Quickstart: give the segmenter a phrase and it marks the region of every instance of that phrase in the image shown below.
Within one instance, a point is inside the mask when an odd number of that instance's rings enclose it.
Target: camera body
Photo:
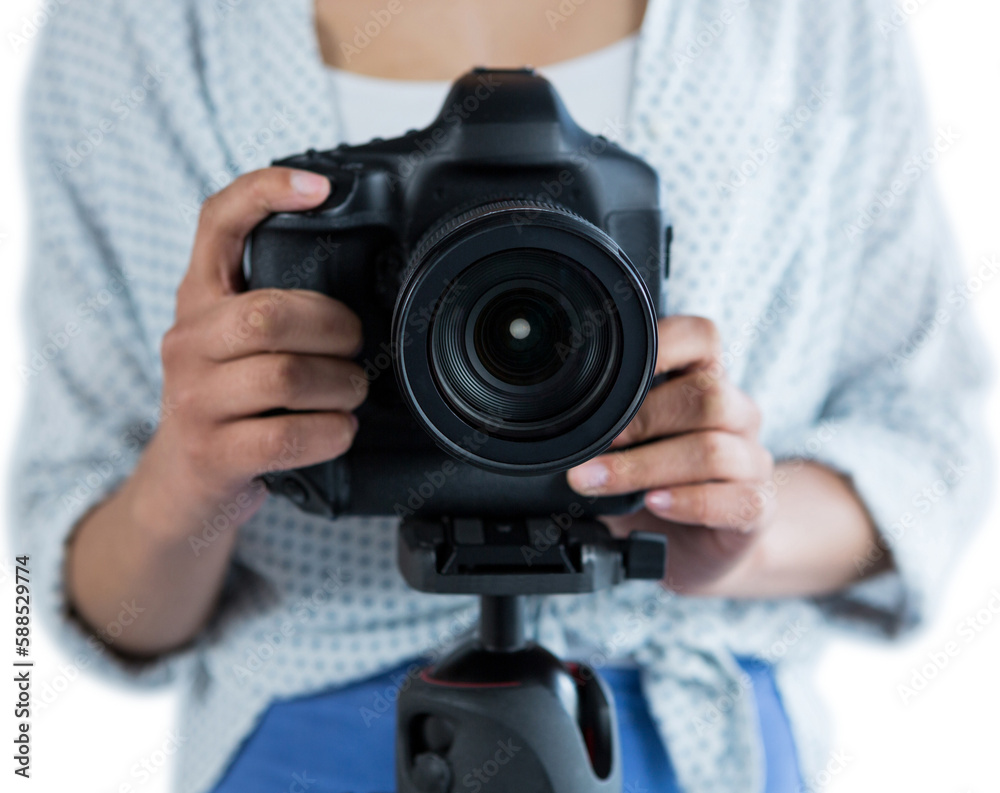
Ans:
[[[274,163],[325,174],[333,185],[327,201],[311,211],[273,214],[256,228],[247,241],[244,261],[248,288],[313,289],[345,302],[361,319],[365,341],[357,360],[365,371],[369,396],[356,412],[361,426],[349,453],[322,465],[266,474],[268,486],[310,512],[323,515],[474,516],[585,516],[625,512],[641,504],[641,494],[601,499],[578,496],[566,484],[564,471],[604,451],[637,411],[653,379],[657,317],[663,315],[670,231],[660,208],[658,179],[652,167],[602,137],[587,134],[571,119],[551,84],[530,70],[475,70],[456,81],[438,118],[428,127],[399,138],[299,155]]]

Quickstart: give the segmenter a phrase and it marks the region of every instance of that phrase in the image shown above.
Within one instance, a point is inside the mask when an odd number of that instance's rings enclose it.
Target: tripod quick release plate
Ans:
[[[665,575],[666,537],[658,534],[634,532],[625,540],[614,539],[605,525],[595,520],[582,520],[563,528],[550,519],[523,518],[510,520],[441,517],[434,519],[413,519],[402,522],[399,538],[399,566],[406,581],[417,590],[431,593],[500,596],[585,593],[612,587],[627,579],[660,579]]]

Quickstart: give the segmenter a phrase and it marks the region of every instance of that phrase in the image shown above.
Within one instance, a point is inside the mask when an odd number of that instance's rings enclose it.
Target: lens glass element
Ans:
[[[430,333],[430,349],[435,377],[449,404],[463,419],[499,437],[535,439],[551,437],[584,420],[605,400],[617,377],[622,333],[614,304],[604,287],[580,264],[553,251],[530,249],[505,249],[476,262],[460,273],[447,291],[448,297],[437,306]]]
[[[479,314],[474,326],[474,342],[475,352],[484,368],[495,378],[512,385],[532,385],[543,382],[556,374],[562,365],[560,349],[570,349],[572,326],[567,312],[557,298],[535,285],[504,290],[492,298]]]

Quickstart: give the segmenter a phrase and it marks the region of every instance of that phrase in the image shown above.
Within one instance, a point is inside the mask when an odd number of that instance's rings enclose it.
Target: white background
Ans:
[[[996,506],[943,598],[940,615],[928,629],[904,644],[891,646],[837,640],[822,664],[818,682],[834,716],[836,757],[831,756],[830,774],[806,782],[810,792],[829,780],[834,792],[984,793],[1000,791],[1000,614],[982,613],[985,629],[939,672],[926,664],[957,635],[957,624],[988,606],[993,589],[1000,590],[1000,511]],[[935,165],[970,271],[986,256],[1000,255],[1000,52],[1000,4],[993,0],[900,0],[915,12],[907,17],[906,30],[916,41],[935,125],[950,125],[961,133],[960,142]],[[33,713],[33,779],[1,782],[4,790],[71,791],[79,793],[162,793],[168,789],[173,699],[169,692],[139,695],[76,674],[35,621],[33,650],[37,697],[47,684],[59,692],[52,704]],[[4,454],[0,469],[5,484],[15,422],[22,396],[17,367],[23,358],[18,315],[21,275],[25,264],[26,236],[18,126],[23,79],[30,59],[30,45],[16,50],[8,35],[20,31],[36,10],[35,0],[5,0],[0,15],[0,265],[0,448]],[[5,526],[0,571],[0,641],[4,642],[0,660],[6,667],[12,628],[13,594],[9,567],[13,554]],[[0,687],[0,775],[7,781],[12,777],[13,684]],[[973,305],[996,350],[1000,350],[1000,278],[986,286]],[[935,674],[925,689],[904,704],[898,689],[922,669]],[[1000,445],[1000,400],[993,398],[990,431]]]

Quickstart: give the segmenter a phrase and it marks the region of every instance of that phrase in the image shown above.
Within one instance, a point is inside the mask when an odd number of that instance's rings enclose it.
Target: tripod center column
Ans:
[[[525,646],[525,596],[493,596],[483,595],[481,599],[480,628],[479,627],[480,639],[484,647],[490,651],[507,652],[518,650]]]

